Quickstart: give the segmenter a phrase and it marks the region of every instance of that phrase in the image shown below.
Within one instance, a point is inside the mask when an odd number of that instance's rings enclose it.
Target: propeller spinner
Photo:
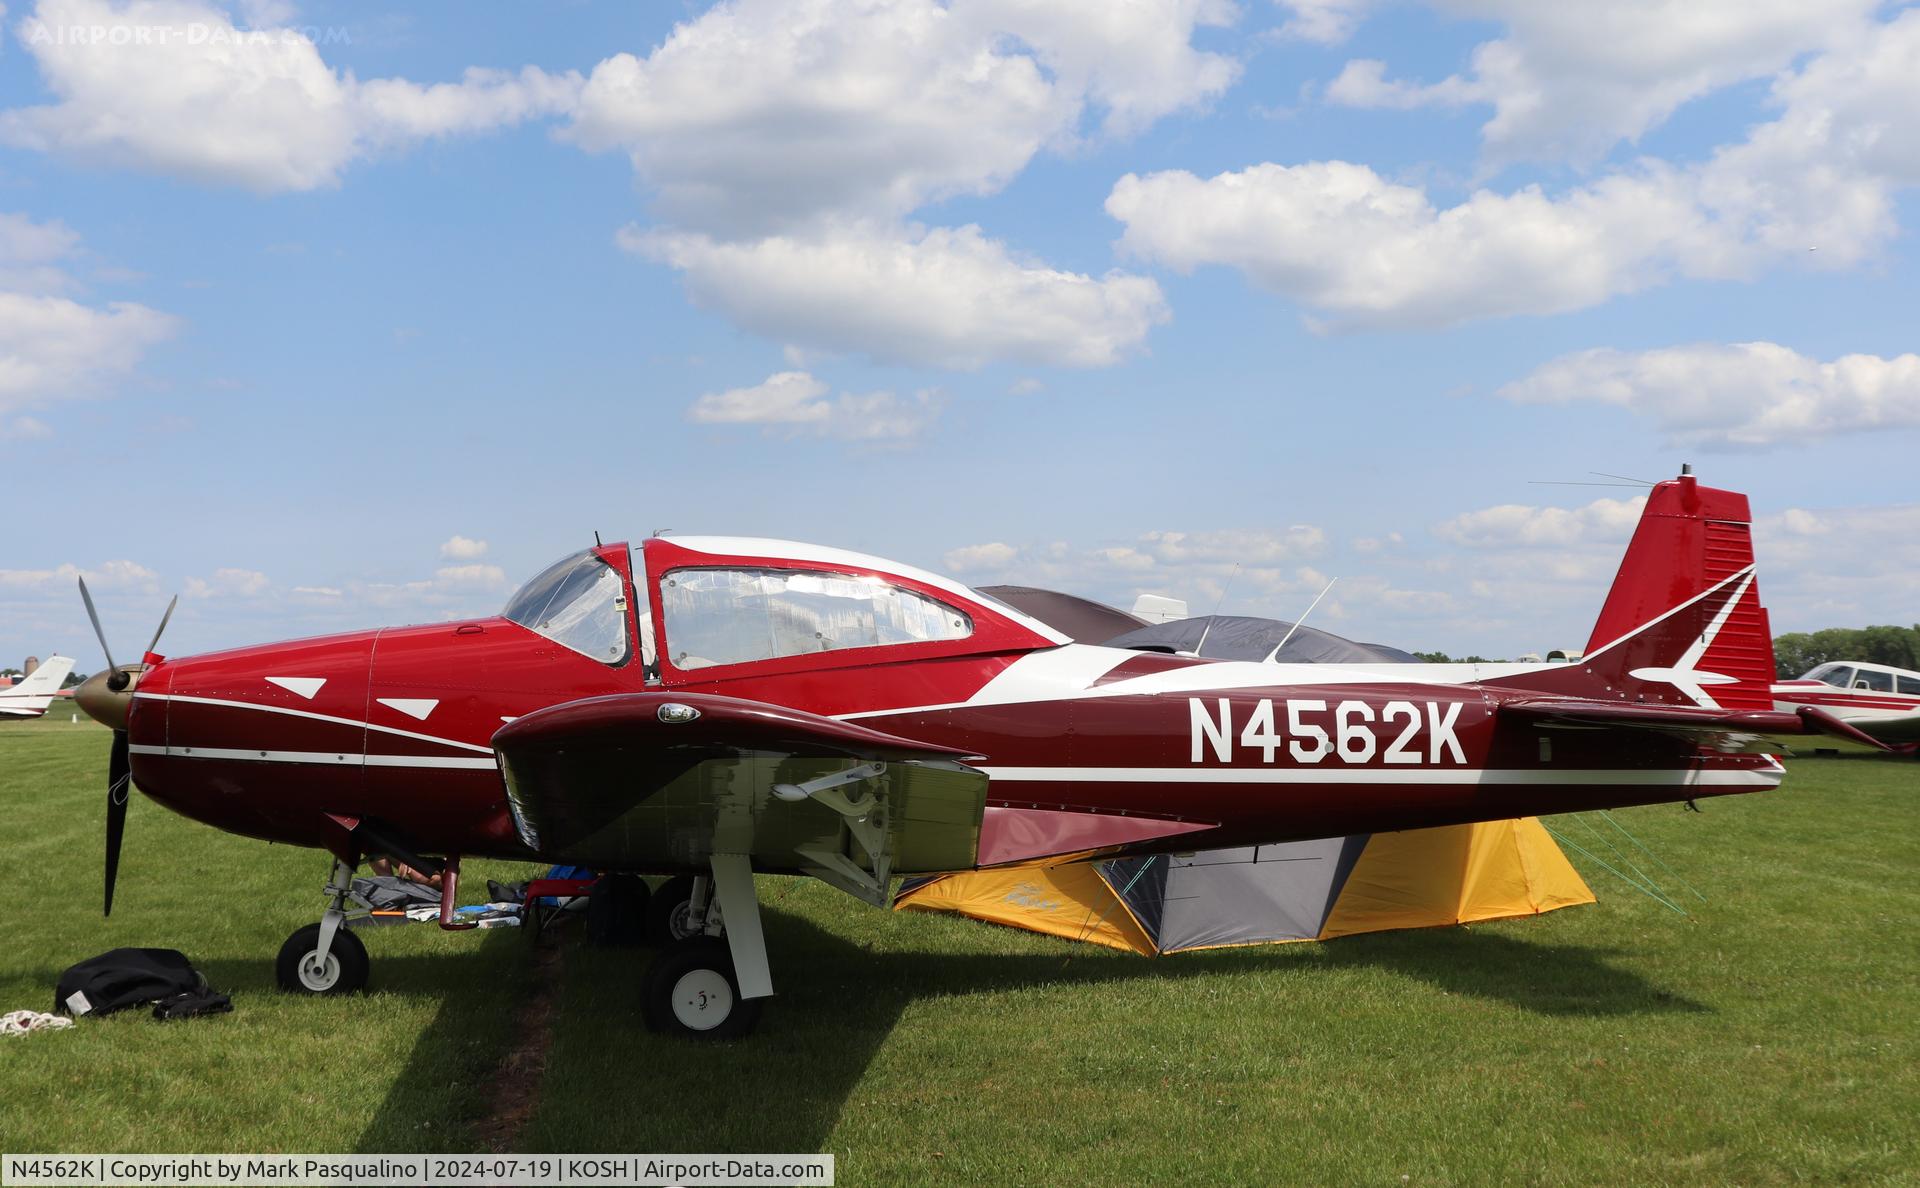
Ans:
[[[105,847],[104,900],[103,914],[110,917],[131,786],[127,725],[134,690],[147,666],[144,662],[118,666],[114,661],[92,599],[83,577],[79,579],[79,590],[108,666],[106,670],[87,679],[74,693],[75,702],[89,717],[112,728],[113,737],[109,760]],[[177,603],[177,594],[170,603],[145,653],[153,653]]]

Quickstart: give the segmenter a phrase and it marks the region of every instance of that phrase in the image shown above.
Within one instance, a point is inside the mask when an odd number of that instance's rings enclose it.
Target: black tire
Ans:
[[[692,899],[693,876],[681,875],[669,879],[653,892],[647,911],[646,935],[648,944],[664,949],[677,942],[689,939],[693,935],[686,930],[686,915]]]
[[[648,936],[650,896],[648,884],[638,875],[606,875],[597,884],[586,906],[588,939],[595,945],[611,947],[636,947],[645,944]]]
[[[657,956],[646,973],[643,1012],[647,1027],[654,1032],[704,1040],[731,1040],[749,1034],[759,1019],[764,999],[742,999],[728,946],[723,940],[703,936],[678,942]]]
[[[370,968],[370,959],[364,944],[357,935],[343,925],[335,931],[325,968],[316,968],[309,960],[318,950],[320,925],[316,923],[300,929],[291,935],[282,947],[276,961],[276,978],[281,989],[287,992],[329,996],[359,992],[367,986]]]

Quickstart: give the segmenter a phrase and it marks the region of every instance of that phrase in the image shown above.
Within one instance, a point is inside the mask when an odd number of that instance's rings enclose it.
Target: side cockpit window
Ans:
[[[734,568],[679,569],[666,574],[660,588],[667,656],[677,669],[689,670],[837,650],[959,639],[972,634],[972,621],[965,613],[936,600],[876,578],[826,573]]]
[[[523,586],[506,605],[503,616],[563,646],[606,664],[615,665],[626,660],[628,644],[623,583],[618,572],[588,550],[557,562]]]

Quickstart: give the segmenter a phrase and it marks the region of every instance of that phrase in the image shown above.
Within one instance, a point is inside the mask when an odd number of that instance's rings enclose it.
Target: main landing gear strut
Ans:
[[[648,968],[643,989],[643,1015],[650,1030],[713,1040],[747,1035],[758,1021],[765,998],[773,992],[749,857],[741,854],[715,854],[710,861],[711,875],[668,881],[650,903],[650,933],[666,945]]]
[[[645,975],[642,1006],[645,1023],[654,1031],[695,1038],[726,1039],[751,1032],[773,991],[750,854],[743,852],[712,852],[706,873],[670,879],[647,898],[646,931],[649,941],[662,947]],[[813,844],[795,849],[801,871],[882,908],[890,903],[892,853],[885,802],[871,791],[849,789],[885,777],[886,764],[871,762],[800,783],[774,785],[771,796],[786,802],[811,800],[839,814],[845,826],[839,845]],[[341,926],[348,918],[354,864],[337,859],[325,889],[330,902],[319,923],[299,930],[283,945],[276,968],[282,989],[313,994],[342,994],[365,988],[369,961],[361,939]],[[450,855],[442,869],[440,927],[450,929],[474,927],[453,922],[460,860]],[[437,865],[395,850],[417,868]],[[854,859],[855,844],[864,861]]]

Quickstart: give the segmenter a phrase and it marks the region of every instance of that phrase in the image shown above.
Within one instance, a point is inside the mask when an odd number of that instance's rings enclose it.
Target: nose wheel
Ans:
[[[345,927],[347,898],[351,890],[353,866],[336,860],[326,890],[330,903],[320,922],[308,925],[294,932],[283,945],[276,960],[276,980],[282,991],[327,996],[353,993],[366,988],[371,960],[361,939]]]
[[[281,948],[276,963],[276,978],[281,989],[291,992],[321,995],[350,994],[364,989],[369,978],[370,959],[363,942],[353,932],[344,929],[337,931],[324,954],[319,944],[322,925],[317,923],[305,926],[292,934]]]

